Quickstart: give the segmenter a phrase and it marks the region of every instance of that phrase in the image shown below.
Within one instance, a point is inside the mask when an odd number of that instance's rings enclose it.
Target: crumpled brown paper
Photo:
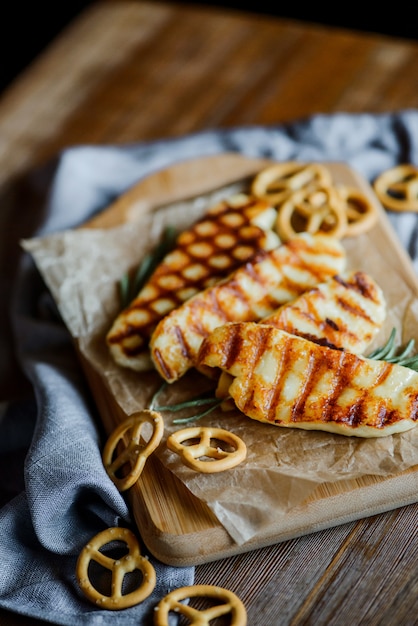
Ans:
[[[157,453],[164,465],[178,476],[192,493],[205,502],[237,543],[243,543],[265,532],[282,515],[306,501],[320,484],[340,482],[342,490],[345,483],[366,476],[388,477],[418,464],[418,428],[394,436],[372,439],[339,436],[321,432],[286,429],[256,422],[234,411],[215,410],[197,422],[227,428],[240,436],[247,443],[248,453],[246,461],[232,470],[208,475],[198,473],[183,466],[177,455],[171,452],[162,444]],[[165,226],[175,224],[179,229],[185,228],[216,200],[242,188],[245,183],[240,182],[211,194],[166,206],[120,226],[103,229],[83,229],[63,232],[22,242],[23,247],[32,255],[84,359],[94,368],[126,414],[148,407],[163,383],[156,372],[138,373],[119,368],[109,356],[104,337],[119,310],[118,283],[123,273],[139,264],[144,254],[156,244]],[[348,268],[368,271],[382,287],[387,301],[387,320],[370,349],[385,342],[394,326],[397,330],[398,342],[404,344],[418,328],[418,289],[404,253],[397,253],[396,240],[384,219],[371,233],[343,241],[348,257]],[[158,404],[169,405],[197,395],[199,390],[210,389],[213,383],[193,370],[179,381],[163,390],[158,398]],[[189,411],[181,414],[165,411],[164,415],[166,436],[184,426],[172,420],[194,413]]]

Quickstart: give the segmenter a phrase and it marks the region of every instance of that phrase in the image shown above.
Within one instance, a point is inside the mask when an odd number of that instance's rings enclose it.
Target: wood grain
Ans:
[[[418,95],[414,79],[418,57],[418,46],[415,42],[233,11],[175,3],[118,1],[92,3],[6,92],[0,102],[0,134],[4,138],[0,150],[0,186],[13,175],[53,157],[64,147],[87,143],[100,144],[144,141],[164,137],[173,137],[211,127],[247,124],[275,124],[308,116],[316,112],[361,111],[379,112],[418,106]]]
[[[63,148],[80,144],[120,144],[174,137],[207,129],[246,124],[278,124],[319,113],[348,112],[388,112],[418,107],[417,73],[418,43],[283,19],[175,3],[122,1],[92,3],[4,93],[0,100],[0,271],[8,287],[1,297],[7,303],[18,249],[18,237],[22,235],[21,214],[30,212],[31,202],[19,194],[16,184],[24,173],[52,160]],[[418,611],[418,505],[413,505],[197,567],[195,581],[223,585],[236,591],[246,604],[251,626],[325,625],[416,626]],[[38,621],[0,610],[0,622],[6,626],[39,625]],[[11,358],[12,353],[6,315],[2,313],[1,360]],[[21,379],[11,375],[1,392],[21,392]],[[15,213],[20,216],[11,233],[3,227]]]

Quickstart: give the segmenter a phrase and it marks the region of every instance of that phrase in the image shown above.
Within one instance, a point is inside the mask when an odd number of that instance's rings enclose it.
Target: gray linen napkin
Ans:
[[[193,583],[194,569],[168,567],[151,558],[157,570],[157,587],[151,597],[140,605],[121,611],[100,610],[85,600],[78,589],[75,577],[75,565],[78,553],[91,536],[109,526],[129,526],[132,522],[124,500],[108,478],[101,463],[100,451],[103,440],[99,419],[74,353],[70,338],[41,279],[28,256],[23,255],[16,280],[11,314],[19,362],[30,382],[29,390],[20,401],[0,406],[0,504],[0,607],[56,624],[111,625],[151,624],[153,606],[172,588]],[[48,200],[42,210],[42,226],[32,234],[40,235],[76,226],[106,206],[117,196],[142,177],[181,160],[231,151],[254,157],[309,161],[335,160],[345,161],[370,181],[382,171],[399,163],[418,163],[418,111],[406,110],[387,114],[352,114],[318,115],[289,124],[266,127],[253,126],[203,132],[176,139],[118,147],[81,146],[65,150],[52,166],[52,180],[43,173],[48,186]],[[418,220],[416,214],[392,214],[389,218],[418,270],[417,234]]]

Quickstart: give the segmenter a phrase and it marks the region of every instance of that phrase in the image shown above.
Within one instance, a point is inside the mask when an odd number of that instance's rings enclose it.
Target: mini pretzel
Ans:
[[[252,182],[251,191],[255,196],[268,200],[271,204],[276,206],[282,204],[293,192],[311,185],[322,185],[327,186],[332,184],[332,179],[329,170],[323,165],[314,163],[308,164],[290,161],[287,162],[275,164],[264,169],[255,176]]]
[[[161,441],[164,430],[164,424],[162,416],[157,412],[149,410],[144,410],[134,414],[122,422],[111,434],[104,447],[102,457],[105,468],[108,474],[120,491],[128,490],[138,479],[150,454],[154,451]],[[146,423],[151,424],[153,431],[147,443],[141,442],[141,432]],[[117,472],[127,465],[131,468],[124,477],[117,476]],[[123,448],[119,455],[114,458],[115,451],[120,442]],[[129,440],[124,444],[124,437]]]
[[[134,534],[129,529],[115,527],[104,530],[91,539],[89,543],[83,548],[78,558],[76,569],[76,574],[79,586],[86,597],[100,607],[111,610],[118,610],[133,606],[141,602],[151,594],[156,584],[156,571],[148,559],[141,555],[138,542]],[[95,588],[89,577],[89,566],[92,560],[111,572],[111,595],[105,595]],[[138,569],[142,574],[142,580],[140,586],[130,593],[122,594],[122,587],[125,575]],[[114,559],[104,554],[100,549],[114,541],[124,542],[128,547],[128,553],[121,557]]]
[[[298,233],[303,231],[313,234],[318,233],[327,234],[336,238],[343,238],[347,225],[347,218],[342,201],[334,187],[330,186],[321,186],[314,189],[302,189],[292,194],[279,208],[276,225],[277,232],[282,241],[286,242]]]
[[[375,205],[359,190],[354,188],[341,185],[337,187],[338,192],[344,203],[347,221],[346,229],[344,235],[348,237],[352,236],[356,236],[364,233],[371,229],[378,221],[378,214]]]
[[[374,182],[374,189],[379,199],[386,208],[398,211],[407,211],[418,212],[418,167],[408,164],[404,164],[392,168],[382,173]]]
[[[239,598],[232,592],[228,590],[217,586],[205,585],[194,585],[176,589],[165,596],[159,603],[155,609],[154,616],[154,626],[169,626],[169,613],[184,616],[190,626],[209,626],[215,618],[227,615],[231,616],[228,622],[231,626],[246,626],[247,622],[247,615],[245,607]],[[185,604],[181,601],[194,597],[208,598],[211,600],[219,600],[219,603],[202,610],[195,609],[189,604]]]
[[[222,471],[236,466],[246,458],[246,445],[238,436],[226,430],[220,428],[204,427],[197,426],[180,430],[173,433],[167,438],[167,447],[181,456],[183,463],[192,469],[205,473],[213,473]],[[221,446],[221,444],[227,444],[226,448]]]

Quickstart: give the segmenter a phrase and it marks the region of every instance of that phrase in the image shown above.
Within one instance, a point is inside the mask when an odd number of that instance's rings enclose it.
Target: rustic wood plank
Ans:
[[[190,5],[186,7],[172,3],[99,2],[86,9],[5,93],[0,101],[0,131],[7,140],[0,147],[0,184],[12,175],[52,157],[64,147],[81,143],[120,143],[175,136],[215,126],[264,123],[273,124],[307,116],[317,111],[373,109],[377,111],[418,106],[418,97],[412,78],[418,58],[418,43],[275,18]]]

